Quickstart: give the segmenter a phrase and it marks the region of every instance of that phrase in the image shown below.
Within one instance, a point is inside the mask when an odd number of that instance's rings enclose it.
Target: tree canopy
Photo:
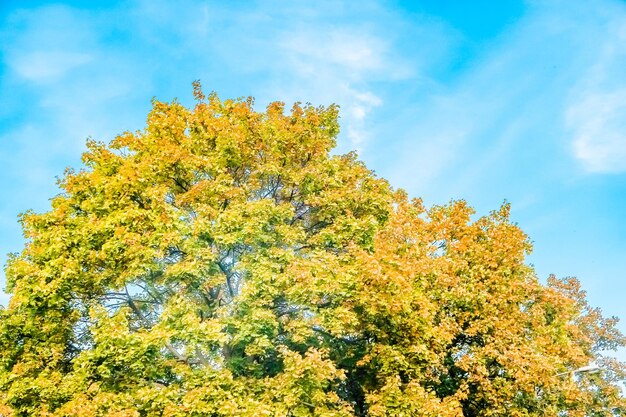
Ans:
[[[510,220],[508,204],[479,219],[463,200],[429,208],[375,175],[354,154],[332,155],[338,131],[338,108],[295,104],[288,112],[280,102],[271,103],[263,113],[254,110],[252,100],[220,100],[214,93],[206,97],[195,83],[196,107],[154,101],[144,131],[123,133],[108,144],[90,141],[80,171],[68,170],[59,181],[61,191],[46,214],[27,212],[20,217],[27,242],[22,252],[11,256],[6,268],[7,291],[12,294],[8,307],[0,311],[0,415],[7,416],[524,416],[625,416],[626,404],[619,385],[626,375],[624,365],[604,354],[626,342],[614,323],[588,304],[577,280],[550,277],[544,285],[524,259],[531,249],[528,237]],[[601,370],[595,372],[574,372],[594,360]]]

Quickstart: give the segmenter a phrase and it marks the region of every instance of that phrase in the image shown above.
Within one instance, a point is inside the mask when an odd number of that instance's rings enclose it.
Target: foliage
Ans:
[[[206,97],[195,84],[196,108],[155,101],[144,131],[122,134],[107,145],[89,141],[82,171],[66,171],[49,213],[25,213],[21,219],[27,243],[22,253],[11,257],[6,270],[10,305],[0,313],[0,415],[19,416],[624,416],[626,406],[618,384],[624,377],[624,365],[604,357],[601,352],[625,345],[612,320],[588,306],[577,280],[550,278],[544,286],[523,259],[531,248],[525,233],[509,221],[508,206],[475,221],[472,210],[462,201],[427,209],[370,172],[353,154],[331,155],[338,129],[338,109],[296,105],[287,114],[282,103],[271,103],[263,113],[254,111],[251,100],[220,101],[214,93]],[[570,373],[592,361],[602,366],[600,373]]]

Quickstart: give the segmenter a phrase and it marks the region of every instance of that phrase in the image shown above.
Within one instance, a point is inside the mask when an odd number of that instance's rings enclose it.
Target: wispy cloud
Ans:
[[[587,171],[599,173],[620,172],[626,171],[626,87],[617,90],[608,92],[588,92],[577,102],[570,105],[566,114],[567,125],[571,128],[573,135],[573,147],[575,155],[582,163]]]
[[[589,173],[613,173],[626,171],[626,79],[623,72],[626,67],[626,6],[617,12],[608,16],[604,25],[598,28],[595,38],[601,40],[597,48],[597,57],[579,82],[572,90],[569,104],[565,111],[565,123],[573,138],[573,150],[575,156]]]
[[[75,53],[60,51],[33,51],[25,54],[17,54],[14,59],[10,61],[13,70],[23,79],[39,83],[44,82],[49,82],[57,80],[63,76],[70,70],[79,66],[83,65],[92,61],[93,57],[85,53]]]
[[[554,181],[588,174],[626,171],[626,82],[622,71],[626,66],[626,7],[616,2],[582,3],[573,8],[558,0],[553,2],[531,2],[523,16],[500,35],[489,40],[449,79],[420,89],[399,81],[405,88],[397,94],[406,104],[401,111],[389,114],[389,121],[381,123],[374,135],[380,138],[380,143],[371,143],[372,157],[385,161],[383,174],[417,195],[427,195],[440,203],[453,196],[464,196],[487,183],[494,194],[510,196],[512,187],[530,193],[540,189],[534,182],[550,179]],[[395,132],[398,136],[390,147],[386,132]],[[531,198],[520,195],[520,200]]]
[[[315,101],[325,103],[336,102],[342,106],[342,123],[345,135],[349,141],[348,147],[357,149],[366,145],[368,134],[365,128],[367,118],[373,109],[382,104],[382,100],[374,91],[370,84],[372,79],[393,78],[397,68],[401,68],[404,63],[390,57],[390,48],[383,41],[381,36],[373,30],[360,27],[344,27],[337,29],[328,24],[315,23],[289,33],[282,31],[275,33],[267,47],[272,48],[274,44],[280,57],[281,66],[273,69],[273,73],[283,73],[282,77],[271,81],[269,88],[284,99]]]
[[[356,78],[362,78],[369,72],[377,72],[388,67],[383,62],[387,47],[381,39],[366,30],[357,31],[356,29],[336,28],[328,31],[316,25],[315,29],[297,32],[290,37],[283,40],[279,44],[290,57],[293,64],[306,74],[315,75],[316,63],[320,63],[329,67],[331,71],[341,73],[348,71],[352,72],[352,76]]]
[[[93,34],[87,20],[85,14],[63,6],[49,6],[34,10],[19,10],[7,17],[2,33],[4,41],[1,48],[4,56],[5,63],[13,72],[15,76],[24,81],[39,84],[47,84],[58,82],[71,70],[95,60],[89,48],[93,43]]]
[[[424,55],[417,54],[409,59],[402,55],[400,48],[390,41],[395,37],[408,35],[394,28],[402,28],[411,32],[417,26],[398,14],[391,13],[374,2],[366,2],[367,6],[361,9],[351,8],[345,11],[333,4],[325,4],[318,9],[300,10],[295,17],[290,9],[284,9],[279,21],[273,20],[269,21],[274,28],[268,27],[265,33],[263,49],[275,55],[277,59],[267,63],[266,69],[273,75],[262,82],[265,96],[273,95],[287,101],[310,101],[320,103],[337,103],[342,107],[341,120],[344,136],[348,140],[340,146],[342,150],[354,149],[361,150],[367,147],[371,134],[368,124],[372,112],[385,103],[378,91],[377,84],[409,79],[416,76],[427,57],[424,49]]]

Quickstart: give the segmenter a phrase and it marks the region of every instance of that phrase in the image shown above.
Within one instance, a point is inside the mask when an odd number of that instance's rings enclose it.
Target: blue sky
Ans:
[[[232,2],[188,0],[84,1],[53,2],[2,0],[0,7],[0,186],[4,196],[0,201],[0,262],[5,263],[4,253],[19,251],[23,244],[16,214],[30,208],[43,212],[56,192],[55,179],[68,166],[78,166],[86,137],[107,141],[120,132],[142,128],[152,97],[191,104],[191,81],[200,78],[206,90],[215,90],[223,97],[255,96],[259,109],[272,100],[341,104],[342,112],[339,152],[356,149],[371,169],[430,205],[464,197],[483,215],[506,200],[512,204],[512,216],[533,239],[535,250],[529,260],[541,275],[579,276],[593,305],[601,307],[606,314],[626,318],[626,28],[626,3],[612,0],[574,1],[400,1]]]

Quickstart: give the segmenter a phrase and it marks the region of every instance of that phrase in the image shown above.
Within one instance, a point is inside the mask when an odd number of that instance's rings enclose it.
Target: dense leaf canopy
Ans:
[[[479,220],[463,200],[427,209],[368,170],[353,154],[331,155],[338,132],[338,109],[296,105],[287,113],[282,103],[271,103],[264,112],[255,112],[251,100],[219,100],[215,93],[207,97],[195,85],[196,108],[155,101],[144,131],[122,134],[107,145],[89,141],[82,170],[66,172],[49,213],[26,213],[21,218],[27,243],[22,253],[11,256],[6,269],[10,305],[0,312],[0,416],[624,416],[626,405],[618,384],[624,379],[624,366],[602,354],[625,344],[614,323],[589,307],[576,279],[549,278],[544,286],[524,260],[531,247],[525,234],[509,220],[507,205]],[[594,360],[601,370],[593,373],[572,372]]]

